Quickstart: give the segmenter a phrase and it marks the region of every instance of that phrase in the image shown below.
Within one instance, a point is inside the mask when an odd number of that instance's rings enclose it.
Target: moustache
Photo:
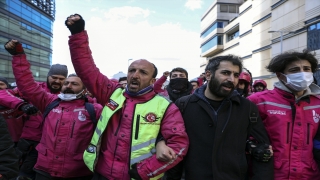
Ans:
[[[60,83],[53,83],[55,82],[51,83],[51,86],[56,85],[62,86],[61,85]]]
[[[221,83],[221,86],[224,86],[229,88],[233,88],[233,90],[235,86],[234,85],[232,82],[228,81],[228,82]]]
[[[69,89],[67,89],[62,93],[67,94],[65,93],[75,94],[73,90]]]

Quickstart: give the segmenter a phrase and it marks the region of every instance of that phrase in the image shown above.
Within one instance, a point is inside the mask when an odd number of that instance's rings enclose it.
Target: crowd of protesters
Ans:
[[[52,65],[47,76],[47,82],[35,82],[30,68],[31,66],[19,40],[10,39],[5,45],[5,49],[12,55],[12,65],[17,87],[12,89],[6,79],[0,77],[0,180],[70,180],[157,179],[178,180],[182,179],[253,180],[267,180],[320,179],[320,88],[314,84],[313,74],[317,68],[318,62],[314,54],[306,50],[299,52],[295,51],[282,53],[273,58],[267,66],[267,70],[276,74],[278,80],[273,86],[260,79],[253,81],[251,72],[243,66],[239,57],[232,55],[219,56],[210,58],[204,72],[197,78],[189,79],[187,70],[181,67],[174,68],[170,71],[165,71],[160,78],[156,79],[158,72],[156,65],[145,59],[134,60],[128,68],[127,76],[117,79],[109,78],[101,73],[92,56],[84,20],[78,13],[68,17],[65,24],[70,31],[69,44],[71,58],[76,74],[68,74],[67,66],[59,64]],[[169,76],[169,85],[164,85]]]

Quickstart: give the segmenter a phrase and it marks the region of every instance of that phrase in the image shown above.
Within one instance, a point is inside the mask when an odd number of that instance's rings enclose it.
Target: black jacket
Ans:
[[[9,134],[6,122],[2,115],[0,115],[0,174],[8,179],[10,179],[18,176],[18,158],[16,154],[14,149],[14,145],[10,135]]]
[[[270,144],[268,136],[263,124],[259,115],[256,123],[250,123],[250,103],[254,112],[258,113],[257,107],[250,101],[242,97],[235,91],[227,98],[223,101],[219,109],[216,112],[207,101],[204,95],[204,91],[207,86],[203,85],[192,94],[182,114],[185,122],[186,129],[190,143],[188,152],[182,163],[185,170],[185,179],[193,180],[198,179],[205,180],[209,179],[220,180],[241,180],[246,178],[247,170],[247,164],[245,152],[246,142],[248,136],[248,132],[251,128],[251,134],[258,142]],[[273,157],[268,163],[253,161],[253,171],[254,175],[253,179],[258,180],[273,180]],[[176,177],[181,175],[181,170],[178,166],[167,172],[168,179],[180,179]],[[175,105],[181,106],[178,99]]]

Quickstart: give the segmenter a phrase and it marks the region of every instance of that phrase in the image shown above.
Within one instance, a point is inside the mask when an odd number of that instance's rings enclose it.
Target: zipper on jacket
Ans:
[[[132,140],[133,136],[132,138],[133,126],[134,125],[133,122],[135,121],[131,120],[131,125],[130,140],[130,144],[129,148],[130,146],[129,151],[129,159],[128,168],[131,169],[130,162],[131,164],[131,152],[132,144]],[[132,117],[134,117],[134,115],[136,104],[135,104],[133,109],[133,113]]]
[[[307,123],[307,144],[309,144],[310,134],[310,123]]]
[[[137,115],[136,126],[135,137],[136,141],[138,139],[139,131],[140,117],[140,115]]]
[[[290,127],[290,122],[288,122],[287,125],[287,134],[286,132],[287,136],[286,143],[288,144],[289,143],[289,139]]]
[[[70,137],[71,139],[73,136],[73,134],[75,125],[75,121],[73,121],[72,129]]]
[[[117,135],[119,131],[122,119],[122,118],[121,116],[118,124],[118,126],[114,135],[117,136]]]
[[[56,133],[58,125],[60,120],[59,119],[56,123],[55,129],[54,132],[54,136],[56,136]]]

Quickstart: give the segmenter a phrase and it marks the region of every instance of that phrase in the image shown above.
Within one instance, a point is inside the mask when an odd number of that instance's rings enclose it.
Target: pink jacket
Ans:
[[[24,117],[26,118],[23,129],[21,137],[22,138],[39,142],[41,138],[42,134],[42,115],[39,111],[39,113],[34,115]],[[47,86],[46,82],[37,82],[39,87],[40,87],[48,93],[51,93],[49,88]],[[33,96],[29,101],[29,98],[24,96],[19,90],[18,88],[14,89],[24,98],[30,102],[32,102],[32,100]]]
[[[126,97],[125,104],[121,111],[112,116],[109,122],[108,126],[103,135],[100,155],[96,167],[96,171],[108,179],[119,179],[130,180],[129,172],[129,164],[131,141],[132,117],[135,105],[140,102],[144,102],[149,100],[157,94],[152,91],[144,95],[136,97],[131,97],[124,92],[124,96]],[[116,88],[120,87],[119,85],[115,84],[109,79],[101,73],[94,63],[89,46],[87,32],[83,30],[83,32],[70,36],[69,42],[71,58],[77,75],[81,78],[88,89],[97,99],[98,103],[105,105]],[[142,161],[137,165],[139,175],[144,179],[149,179],[148,174],[152,173],[156,171],[159,174],[167,170],[175,165],[180,161],[186,153],[188,148],[188,138],[185,129],[182,117],[177,107],[172,103],[167,110],[161,124],[161,132],[167,141],[167,145],[173,149],[179,156],[171,163],[158,161],[155,154],[153,156]]]
[[[5,89],[7,90],[0,90],[0,106],[6,107],[2,109],[0,109],[0,114],[2,114],[6,121],[8,128],[8,130],[14,142],[18,142],[22,133],[23,126],[24,124],[23,119],[24,113],[21,111],[19,109],[21,105],[26,104],[23,99],[19,98],[20,97],[15,96],[14,91],[9,89]]]
[[[86,166],[83,161],[83,153],[89,144],[94,130],[94,126],[87,111],[85,110],[84,99],[78,99],[71,101],[61,101],[58,107],[53,108],[43,122],[43,130],[41,140],[39,144],[36,148],[39,152],[37,162],[34,168],[48,173],[54,177],[68,178],[86,176],[93,174]],[[30,64],[26,59],[26,54],[13,56],[12,66],[14,74],[17,81],[17,85],[23,95],[29,99],[31,103],[35,105],[43,113],[47,105],[59,97],[56,95],[48,93],[38,84],[33,80],[32,73],[30,70]],[[102,106],[96,103],[94,106],[97,120],[100,117]]]
[[[320,172],[313,156],[313,140],[318,129],[320,117],[320,88],[313,84],[308,87],[310,87],[304,96],[298,99],[281,83],[277,82],[273,90],[268,90],[252,94],[248,99],[255,103],[258,106],[260,115],[267,130],[274,153],[274,174],[275,180],[294,180],[299,179],[303,180],[320,179]]]
[[[167,77],[163,75],[162,77],[157,80],[154,84],[154,89],[155,93],[160,94],[163,96],[168,98],[169,100],[169,95],[166,89],[162,89],[162,86],[165,81],[166,81]]]

